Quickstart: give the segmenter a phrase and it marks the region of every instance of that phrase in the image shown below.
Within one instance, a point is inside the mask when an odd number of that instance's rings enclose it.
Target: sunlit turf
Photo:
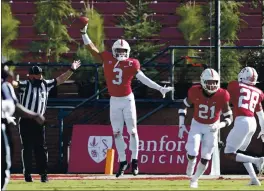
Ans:
[[[11,180],[8,185],[7,190],[190,190],[189,185],[189,181],[185,180],[51,180],[47,183],[42,183],[38,180],[36,180],[32,183],[26,183],[21,180]],[[248,180],[200,180],[198,190],[264,190],[264,185],[260,186],[247,186]]]

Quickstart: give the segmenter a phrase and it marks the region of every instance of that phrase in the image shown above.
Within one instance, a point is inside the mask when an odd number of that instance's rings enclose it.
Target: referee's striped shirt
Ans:
[[[42,82],[41,84],[37,86],[33,86],[31,82],[29,80],[21,81],[18,82],[19,86],[19,92],[20,100],[19,100],[22,105],[28,109],[42,115],[44,115],[44,114],[46,110],[49,92],[51,89],[57,85],[57,83],[56,79],[51,79],[53,80],[42,80]]]
[[[12,101],[8,104],[10,104],[10,107],[15,107],[15,106],[18,102],[17,98],[14,91],[13,86],[8,82],[3,82],[1,85],[1,100],[8,100]],[[3,108],[3,104],[2,106],[2,115],[1,117],[2,119],[5,118],[5,112],[8,112],[9,113],[8,116],[10,113]],[[2,122],[3,124],[3,121]]]
[[[2,83],[1,92],[1,96],[2,94],[1,99],[4,100],[12,100],[14,103],[15,105],[18,101],[12,85],[8,82],[4,82]]]

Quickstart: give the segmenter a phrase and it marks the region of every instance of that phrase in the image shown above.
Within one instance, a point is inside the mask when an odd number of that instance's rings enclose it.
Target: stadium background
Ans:
[[[53,90],[50,97],[49,104],[50,108],[46,111],[46,118],[48,123],[46,136],[49,153],[49,171],[52,173],[63,173],[67,172],[67,159],[68,145],[71,139],[72,124],[86,123],[91,124],[110,124],[109,119],[109,112],[107,107],[107,101],[108,97],[107,93],[101,94],[95,97],[100,99],[92,99],[81,106],[64,119],[64,126],[63,139],[64,145],[63,149],[64,157],[62,165],[58,165],[59,161],[60,141],[60,118],[69,111],[65,106],[74,107],[92,95],[97,91],[94,83],[87,83],[88,80],[77,81],[74,77],[70,80]],[[20,79],[26,78],[28,63],[42,63],[47,62],[47,57],[42,53],[30,51],[30,43],[33,41],[42,41],[34,26],[33,16],[37,13],[36,6],[33,1],[17,1],[15,0],[10,3],[12,13],[15,19],[20,21],[17,38],[11,43],[12,47],[22,51],[23,55],[17,64],[14,70],[15,75],[19,74]],[[177,100],[184,98],[191,84],[199,80],[198,76],[202,69],[199,67],[185,67],[193,61],[187,58],[185,53],[181,55],[184,57],[176,68],[175,73],[181,74],[175,76],[175,90],[174,101],[170,102],[170,95],[165,98],[170,104],[163,108],[146,117],[140,124],[145,125],[178,125],[177,108]],[[160,32],[155,38],[155,43],[166,43],[159,49],[172,45],[188,45],[177,25],[180,21],[180,17],[176,13],[176,8],[188,1],[165,0],[160,1],[150,1],[149,8],[155,12],[151,17],[162,24]],[[111,1],[100,0],[96,1],[90,1],[90,5],[102,15],[104,19],[104,30],[105,36],[104,43],[106,49],[111,50],[111,46],[114,41],[124,34],[124,30],[119,26],[117,17],[123,15],[126,10],[127,6],[126,2],[119,0]],[[238,33],[238,40],[234,41],[236,46],[257,46],[261,45],[263,37],[262,22],[263,24],[263,9],[260,5],[256,8],[252,8],[249,1],[239,8],[239,11],[245,15],[240,16],[248,24],[242,26]],[[137,98],[142,101],[137,102],[138,116],[142,117],[157,108],[159,103],[152,103],[160,97],[156,92],[144,87],[140,87],[135,93]],[[236,173],[243,174],[246,172],[241,165],[226,160],[221,150],[221,173],[226,174]],[[21,156],[20,151],[21,147],[17,129],[13,129],[15,145],[15,153],[13,159],[13,166],[12,171],[18,173],[22,173]],[[62,66],[58,67],[53,67],[59,63],[53,64],[47,64],[46,70],[50,77],[56,77],[68,68],[60,62]],[[264,147],[260,140],[256,140],[256,133],[248,150],[260,155],[264,155]],[[77,45],[70,44],[70,52],[61,55],[63,59],[69,62],[76,56]],[[69,28],[69,33],[71,37],[82,43],[78,29],[74,25]],[[159,64],[170,64],[170,54],[164,54],[156,60]],[[259,86],[263,91],[263,79],[261,73],[263,70],[263,56],[257,64],[259,75],[262,81]],[[75,0],[71,2],[72,8],[79,11],[85,7],[81,1]],[[168,80],[169,70],[158,79],[158,83],[169,84]],[[200,46],[210,45],[211,41],[207,39],[202,39],[199,43]],[[230,129],[226,128],[221,133],[221,139],[224,141]],[[191,117],[191,109],[187,118],[187,124],[190,124]],[[100,90],[104,88],[104,82],[97,86]],[[197,4],[203,4],[207,1],[196,1]],[[200,62],[199,57],[193,57],[196,62]],[[82,91],[87,89],[92,89],[95,91]],[[156,71],[163,67],[156,66]],[[89,120],[83,121],[87,116]],[[227,83],[222,83],[224,88]],[[254,66],[255,62],[249,63]],[[238,50],[238,53],[245,50]],[[54,61],[49,57],[50,62]],[[55,70],[48,70],[52,67]],[[252,52],[256,51],[252,47]],[[92,74],[97,73],[92,70]],[[154,80],[157,80],[154,74]],[[150,71],[149,75],[153,75]],[[185,75],[184,79],[181,75]]]

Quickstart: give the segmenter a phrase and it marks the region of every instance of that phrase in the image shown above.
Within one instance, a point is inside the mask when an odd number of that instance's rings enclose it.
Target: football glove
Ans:
[[[160,91],[164,99],[166,95],[166,93],[167,93],[174,90],[174,88],[172,87],[166,87],[166,84],[165,86],[160,88]]]
[[[213,124],[213,125],[210,130],[211,132],[215,132],[222,128],[223,128],[227,125],[226,124],[225,122],[219,122],[221,123],[217,123]]]
[[[180,125],[179,128],[178,136],[181,140],[184,136],[184,133],[185,131],[188,135],[188,131],[185,125]]]

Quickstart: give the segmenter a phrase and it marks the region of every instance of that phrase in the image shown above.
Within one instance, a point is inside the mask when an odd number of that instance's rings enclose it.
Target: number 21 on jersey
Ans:
[[[252,112],[254,112],[259,99],[259,93],[256,92],[246,88],[241,88],[240,91],[241,94],[245,94],[239,97],[238,107],[242,107],[242,108],[250,110]]]
[[[209,106],[202,104],[200,104],[199,107],[199,118],[206,119],[213,119],[215,114],[215,106],[211,106],[209,109]]]
[[[119,85],[122,83],[122,77],[123,73],[122,69],[118,68],[114,68],[113,71],[116,75],[115,74],[115,79],[111,81],[114,83],[112,84]]]

